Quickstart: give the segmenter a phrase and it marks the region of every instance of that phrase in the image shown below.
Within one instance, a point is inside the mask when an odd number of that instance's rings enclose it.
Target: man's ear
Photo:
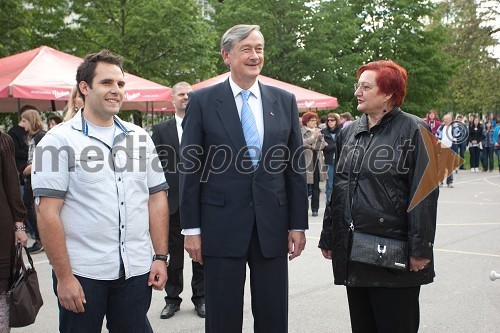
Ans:
[[[88,85],[85,81],[80,81],[82,82],[79,82],[78,86],[83,95],[87,96],[88,95],[88,91],[90,87]]]
[[[230,53],[223,49],[222,48],[221,53],[224,63],[228,66],[230,66],[229,54]]]

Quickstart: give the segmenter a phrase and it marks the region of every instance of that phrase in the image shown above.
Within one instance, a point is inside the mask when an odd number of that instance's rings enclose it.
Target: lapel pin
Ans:
[[[274,113],[272,112],[271,111],[270,115],[274,116]]]

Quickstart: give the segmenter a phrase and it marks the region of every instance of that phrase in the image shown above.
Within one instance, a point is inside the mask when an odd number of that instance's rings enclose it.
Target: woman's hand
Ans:
[[[321,251],[325,259],[327,259],[331,260],[332,258],[332,251],[330,250],[325,249],[321,249]]]
[[[420,257],[416,257],[410,256],[410,271],[417,272],[424,269],[430,261],[429,259]]]
[[[26,167],[23,171],[23,175],[25,176],[29,176],[31,174],[32,166],[31,164],[27,166]]]
[[[23,230],[18,230],[20,231],[15,231],[15,239],[16,243],[22,243],[20,244],[24,247],[27,246],[28,238],[26,232]],[[16,227],[21,227],[25,225],[21,222],[16,222]]]

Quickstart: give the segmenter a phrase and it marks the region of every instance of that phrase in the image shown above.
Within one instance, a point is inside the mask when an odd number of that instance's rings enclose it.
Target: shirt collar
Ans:
[[[176,114],[174,114],[176,123],[177,126],[181,126],[182,122],[183,122],[183,118],[180,117]]]
[[[248,89],[254,97],[255,96],[260,101],[261,97],[259,85],[259,81],[260,80],[256,79],[253,85]],[[229,83],[235,99],[237,95],[240,94],[243,89],[236,84],[232,79],[230,75],[229,78]]]
[[[84,111],[83,106],[77,113],[70,121],[71,121],[71,126],[75,129],[81,131],[87,136],[88,136],[88,125],[86,120],[83,114]],[[122,132],[125,136],[128,136],[130,132],[133,132],[133,130],[128,128],[125,123],[115,115],[113,118],[115,124]]]

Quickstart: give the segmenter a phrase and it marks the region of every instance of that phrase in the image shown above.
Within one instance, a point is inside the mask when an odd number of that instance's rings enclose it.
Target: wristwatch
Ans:
[[[158,260],[164,261],[168,267],[170,260],[170,254],[164,255],[160,254],[157,254],[153,255],[153,261]]]

